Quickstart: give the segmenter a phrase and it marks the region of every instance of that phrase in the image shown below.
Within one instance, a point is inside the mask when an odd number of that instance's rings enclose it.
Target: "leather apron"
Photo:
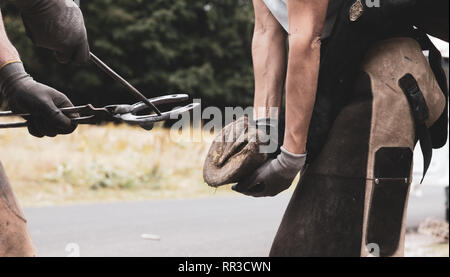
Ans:
[[[8,179],[1,163],[0,164],[0,257],[32,257],[37,255],[31,239],[27,226],[27,222],[20,206],[14,194]]]
[[[425,123],[429,127],[439,118],[444,110],[446,101],[419,43],[410,38],[395,38],[382,41],[372,47],[367,54],[360,73],[354,83],[351,99],[339,113],[334,123],[324,147],[311,165],[305,170],[287,209],[272,247],[271,256],[286,256],[353,257],[373,255],[378,256],[402,256],[404,251],[405,221],[412,173],[413,153],[416,142],[416,121],[401,82],[405,76],[413,76],[424,99],[428,110],[428,116]]]

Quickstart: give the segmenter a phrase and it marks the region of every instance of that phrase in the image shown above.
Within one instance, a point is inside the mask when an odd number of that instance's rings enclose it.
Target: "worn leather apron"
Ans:
[[[304,173],[289,204],[272,247],[271,256],[367,256],[371,254],[377,256],[402,256],[404,251],[405,220],[412,173],[413,152],[416,144],[415,120],[403,88],[399,85],[399,81],[409,73],[414,77],[425,99],[429,114],[426,124],[429,128],[440,116],[445,108],[446,100],[425,57],[419,44],[412,38],[395,38],[380,42],[371,48],[366,57],[361,72],[355,81],[350,102],[342,109],[334,123],[325,145],[319,155]]]
[[[27,227],[27,223],[24,215],[13,192],[10,183],[0,162],[0,257],[32,257],[36,255],[36,253]]]

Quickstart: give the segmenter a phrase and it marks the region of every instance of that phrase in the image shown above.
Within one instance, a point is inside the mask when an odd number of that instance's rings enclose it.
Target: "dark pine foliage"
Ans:
[[[91,50],[124,77],[149,97],[170,93],[185,92],[202,99],[205,105],[216,105],[220,107],[228,105],[250,105],[253,91],[253,76],[251,60],[251,39],[253,27],[253,12],[250,0],[98,0],[92,1],[82,0],[81,5],[87,26]],[[19,51],[29,73],[37,80],[55,87],[68,95],[75,104],[88,103],[99,105],[137,101],[124,91],[122,87],[92,65],[79,66],[58,64],[54,58],[52,53],[44,49],[36,49],[26,35],[19,14],[15,8],[3,1],[1,5],[5,23],[10,38]]]

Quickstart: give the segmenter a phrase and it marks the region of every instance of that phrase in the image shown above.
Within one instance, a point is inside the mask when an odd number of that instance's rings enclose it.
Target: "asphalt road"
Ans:
[[[284,211],[291,195],[285,194],[279,197],[271,199],[252,199],[244,197],[214,197],[203,199],[153,201],[134,203],[103,204],[61,207],[37,208],[25,209],[32,235],[41,256],[138,256],[154,257],[177,256],[189,257],[196,256],[267,256]],[[445,196],[441,187],[427,187],[420,198],[411,196],[408,227],[413,227],[427,217],[444,218],[444,210]]]

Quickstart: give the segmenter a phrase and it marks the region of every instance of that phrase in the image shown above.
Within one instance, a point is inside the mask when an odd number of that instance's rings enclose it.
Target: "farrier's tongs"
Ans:
[[[65,114],[70,115],[76,113],[81,115],[71,120],[78,124],[96,124],[105,121],[120,121],[132,125],[137,125],[145,129],[151,129],[153,123],[172,119],[176,119],[178,115],[188,112],[199,106],[199,103],[192,103],[186,106],[176,108],[170,111],[162,112],[156,107],[159,105],[174,104],[183,102],[189,99],[189,95],[185,94],[179,94],[169,95],[148,99],[127,81],[109,67],[97,57],[90,52],[90,58],[92,62],[114,79],[121,83],[130,92],[135,96],[142,101],[133,105],[111,105],[100,108],[96,108],[89,104],[75,107],[60,109]],[[27,122],[14,122],[12,123],[0,123],[0,129],[27,127]],[[27,118],[31,114],[17,114],[10,111],[0,112],[0,117],[21,116]]]

